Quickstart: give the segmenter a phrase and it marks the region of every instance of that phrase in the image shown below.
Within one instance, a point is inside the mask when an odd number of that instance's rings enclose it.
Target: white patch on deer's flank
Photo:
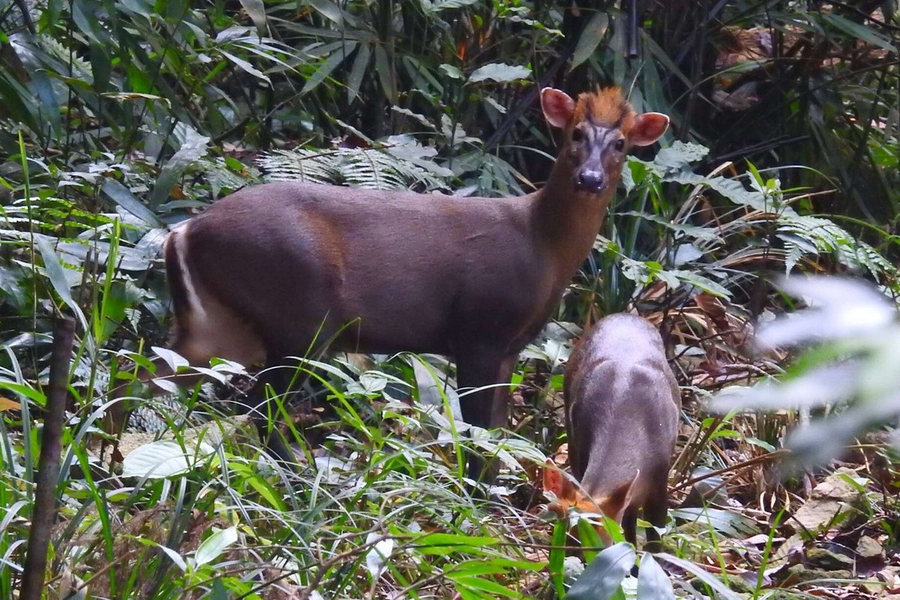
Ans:
[[[194,276],[189,267],[192,258],[187,254],[187,237],[190,233],[190,226],[177,226],[171,233],[165,244],[172,244],[186,296],[187,312],[176,316],[180,331],[178,347],[174,349],[185,357],[193,365],[207,365],[212,357],[224,358],[248,366],[263,360],[266,355],[262,342],[248,320],[237,315],[204,287],[202,281]]]
[[[189,270],[186,258],[186,249],[183,238],[187,233],[187,227],[177,227],[170,235],[166,244],[172,243],[176,255],[183,284],[187,294],[187,299],[192,317],[198,318],[204,321],[206,320],[206,312],[198,295]]]

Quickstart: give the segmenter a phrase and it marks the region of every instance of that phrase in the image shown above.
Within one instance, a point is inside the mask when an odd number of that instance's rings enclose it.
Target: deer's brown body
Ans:
[[[668,499],[667,482],[676,440],[681,402],[679,387],[668,363],[660,334],[651,323],[636,315],[616,314],[600,320],[579,342],[567,365],[564,383],[570,466],[582,489],[578,490],[558,474],[550,475],[550,487],[564,504],[590,510],[593,505],[622,524],[627,539],[634,544],[637,515],[642,508],[646,520],[658,528],[665,525]],[[648,532],[648,540],[659,540],[654,532]]]
[[[295,183],[273,183],[246,188],[218,202],[171,235],[166,246],[166,266],[172,288],[177,327],[172,347],[194,364],[205,364],[214,355],[248,364],[264,359],[269,366],[281,363],[286,356],[305,355],[315,343],[333,339],[330,349],[382,353],[404,350],[452,355],[457,361],[459,386],[473,388],[509,381],[518,353],[539,331],[597,236],[630,146],[654,143],[667,128],[668,118],[653,112],[637,116],[617,89],[582,95],[577,103],[562,92],[547,88],[542,93],[542,106],[549,123],[565,130],[562,150],[545,188],[528,196],[502,199],[468,198],[375,191]],[[505,424],[505,391],[494,387],[462,398],[463,418],[483,428]]]

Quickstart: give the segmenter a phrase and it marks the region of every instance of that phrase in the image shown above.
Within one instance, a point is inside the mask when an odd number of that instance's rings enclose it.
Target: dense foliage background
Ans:
[[[3,433],[0,487],[0,595],[10,598],[19,581],[46,387],[52,317],[60,312],[78,317],[60,506],[51,559],[51,587],[112,598],[231,597],[300,598],[552,597],[565,593],[564,523],[548,524],[534,467],[565,441],[559,416],[561,369],[574,334],[604,314],[634,309],[661,326],[686,397],[682,433],[672,477],[675,504],[664,563],[678,594],[763,597],[864,597],[898,591],[897,469],[879,435],[841,458],[855,469],[839,478],[853,497],[851,516],[803,527],[797,553],[786,521],[828,471],[783,478],[773,466],[798,410],[708,416],[702,399],[723,386],[783,371],[785,353],[751,354],[752,323],[793,304],[769,285],[770,276],[791,272],[854,274],[872,280],[891,298],[897,290],[897,218],[900,207],[900,25],[895,2],[638,2],[631,3],[462,0],[151,2],[144,0],[0,1],[0,320]],[[161,416],[145,409],[142,420],[175,432],[176,442],[154,445],[117,475],[86,449],[123,353],[140,362],[166,340],[168,295],[157,254],[166,229],[234,189],[263,180],[299,179],[348,185],[489,196],[520,194],[541,185],[552,163],[554,140],[538,109],[538,89],[549,84],[573,93],[611,83],[621,85],[637,109],[669,113],[673,125],[661,146],[630,161],[622,190],[593,252],[544,333],[522,356],[510,426],[518,435],[507,442],[458,429],[438,412],[402,400],[453,402],[453,368],[439,357],[333,357],[310,387],[331,407],[316,418],[326,450],[306,447],[309,482],[286,485],[240,426],[219,445],[193,441],[187,428],[227,405],[227,390],[162,404]],[[460,444],[501,453],[508,502],[496,506],[472,497],[462,478]],[[614,566],[631,557],[620,547],[584,575],[608,583],[608,593],[572,597],[642,596]],[[167,451],[176,465],[165,474],[145,467]],[[643,558],[641,581],[670,580]],[[220,363],[213,368],[222,380],[238,367]],[[591,544],[593,529],[581,527],[581,542]],[[879,546],[862,557],[863,537]]]

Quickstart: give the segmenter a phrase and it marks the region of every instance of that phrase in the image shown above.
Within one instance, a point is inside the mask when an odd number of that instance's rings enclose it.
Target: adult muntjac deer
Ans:
[[[577,345],[568,362],[564,382],[569,461],[574,475],[580,482],[582,490],[578,489],[557,470],[550,468],[544,469],[544,488],[557,495],[559,508],[565,510],[572,507],[591,512],[599,511],[623,525],[626,539],[635,544],[637,514],[643,508],[644,518],[656,527],[665,527],[668,499],[667,482],[676,440],[681,402],[678,384],[668,364],[662,339],[654,326],[639,316],[618,313],[600,320]],[[648,549],[658,549],[658,534],[652,529],[647,531]]]
[[[564,131],[559,157],[544,188],[527,196],[496,199],[424,195],[294,183],[271,183],[245,188],[214,204],[170,235],[165,246],[165,262],[173,298],[176,326],[172,348],[196,365],[208,364],[210,357],[227,358],[247,365],[263,360],[268,368],[284,364],[286,355],[305,355],[317,341],[330,340],[330,350],[386,353],[406,351],[453,355],[460,388],[476,388],[509,381],[518,354],[541,329],[571,278],[594,244],[630,147],[651,145],[667,130],[669,118],[659,113],[637,114],[616,88],[579,95],[577,102],[561,91],[545,87],[540,96],[546,121]],[[506,423],[506,388],[493,386],[462,397],[463,418],[472,425],[495,428]],[[264,397],[265,374],[253,394],[257,401]]]

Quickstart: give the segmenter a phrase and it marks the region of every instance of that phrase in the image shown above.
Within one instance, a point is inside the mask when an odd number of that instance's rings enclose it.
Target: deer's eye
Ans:
[[[584,139],[584,135],[581,129],[574,129],[572,133],[571,138],[573,142],[580,142]]]
[[[624,150],[625,144],[625,140],[620,138],[616,141],[614,146],[615,150],[620,152]]]

